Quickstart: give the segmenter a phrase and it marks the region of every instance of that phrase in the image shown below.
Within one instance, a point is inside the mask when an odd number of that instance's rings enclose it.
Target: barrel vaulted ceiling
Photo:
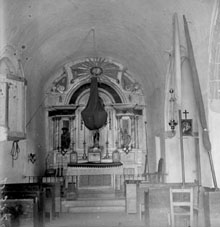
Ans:
[[[24,68],[24,72],[28,82],[28,90],[32,92],[32,97],[42,94],[42,87],[56,71],[66,63],[84,57],[91,56],[110,57],[124,65],[135,77],[138,82],[142,84],[146,98],[151,104],[156,106],[160,105],[160,98],[163,97],[161,92],[164,86],[168,60],[168,52],[170,51],[172,43],[172,18],[174,13],[177,12],[179,19],[181,39],[182,44],[185,45],[182,15],[186,15],[190,31],[199,72],[201,77],[207,77],[208,49],[211,17],[215,0],[121,0],[2,0],[3,24],[4,26],[3,43],[14,47],[19,54]],[[156,98],[158,92],[160,92],[160,97]],[[155,96],[155,103],[151,99]],[[91,32],[91,29],[96,32]]]

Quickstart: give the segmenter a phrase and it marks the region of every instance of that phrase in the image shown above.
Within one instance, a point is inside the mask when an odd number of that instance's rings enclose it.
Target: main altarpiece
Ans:
[[[46,116],[47,154],[46,163],[47,171],[56,170],[50,173],[73,177],[78,177],[77,187],[103,186],[108,187],[117,187],[115,176],[121,174],[141,176],[144,170],[146,153],[146,133],[145,129],[146,117],[146,113],[143,92],[139,83],[134,79],[135,75],[131,75],[127,69],[120,64],[110,59],[95,57],[97,58],[87,58],[66,64],[53,78],[47,88],[46,111]],[[92,80],[96,82],[98,98],[101,102],[103,108],[107,115],[105,123],[98,129],[89,129],[82,117],[82,112],[87,106],[93,92],[91,84]],[[98,117],[99,112],[93,114]]]

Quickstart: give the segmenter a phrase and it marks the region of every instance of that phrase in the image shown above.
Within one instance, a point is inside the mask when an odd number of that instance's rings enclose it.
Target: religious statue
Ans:
[[[70,140],[71,142],[70,137],[70,133],[68,128],[67,127],[63,127],[62,130],[63,131],[61,135],[61,149],[62,151],[69,148],[70,146]]]
[[[93,146],[95,147],[99,147],[99,141],[100,135],[98,130],[96,130],[93,137]]]
[[[125,152],[125,153],[129,153],[129,152],[131,149],[131,143],[130,145],[131,141],[131,137],[128,133],[128,132],[126,128],[122,131],[121,129],[122,148]]]

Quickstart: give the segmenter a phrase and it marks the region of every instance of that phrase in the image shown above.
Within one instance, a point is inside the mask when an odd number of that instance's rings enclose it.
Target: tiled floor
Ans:
[[[103,213],[82,213],[78,214],[74,213],[75,214],[61,214],[60,217],[53,220],[49,223],[48,224],[47,222],[45,227],[141,227],[146,226],[146,225],[143,220],[141,221],[137,215],[122,213],[124,212],[116,213],[118,212],[109,213],[105,213],[101,212]]]

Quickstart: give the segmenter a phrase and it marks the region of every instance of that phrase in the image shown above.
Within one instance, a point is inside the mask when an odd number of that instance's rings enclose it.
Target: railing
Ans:
[[[114,174],[114,178],[116,179],[120,179],[121,182],[132,181],[142,182],[157,183],[164,183],[163,176],[164,178],[164,174],[154,174],[148,173],[150,174]],[[76,175],[71,175],[55,176],[51,176],[47,175],[49,176],[27,176],[26,179],[26,183],[47,183],[66,182],[64,181],[72,182],[76,182],[76,179],[80,176]]]

